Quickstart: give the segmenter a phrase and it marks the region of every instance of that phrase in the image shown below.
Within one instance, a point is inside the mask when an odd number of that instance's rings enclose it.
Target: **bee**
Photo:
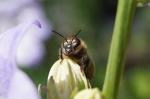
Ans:
[[[85,74],[87,79],[88,78],[90,81],[93,77],[94,73],[94,66],[93,62],[89,56],[87,52],[87,46],[85,42],[81,39],[77,37],[78,35],[81,31],[80,29],[75,35],[72,35],[65,38],[64,36],[57,32],[53,30],[52,32],[56,33],[57,34],[63,38],[64,38],[64,40],[61,44],[61,47],[59,49],[59,58],[63,60],[63,59],[68,58],[76,62],[80,67],[82,72],[83,71]]]

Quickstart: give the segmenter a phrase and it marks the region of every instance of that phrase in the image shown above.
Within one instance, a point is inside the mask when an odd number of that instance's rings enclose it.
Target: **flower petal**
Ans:
[[[37,23],[37,19],[36,21],[29,22],[23,23],[9,30],[4,33],[1,33],[0,36],[0,49],[1,47],[0,52],[0,57],[3,57],[4,59],[8,59],[10,58],[15,59],[16,55],[16,50],[17,52],[18,45],[21,41],[24,35],[28,30],[29,29],[33,26],[35,26],[33,25],[39,26],[39,25],[34,23],[36,22]]]
[[[49,38],[51,34],[51,26],[42,9],[41,5],[40,5],[38,0],[3,0],[5,1],[0,1],[0,23],[1,21],[0,28],[0,32],[6,31],[8,29],[21,22],[26,22],[30,21],[39,20],[42,25],[42,28],[40,29],[31,28],[29,32],[27,37],[25,36],[24,40],[19,44],[23,46],[25,45],[25,47],[19,47],[17,57],[19,57],[19,60],[18,58],[17,62],[19,65],[20,66],[24,66],[28,67],[35,66],[37,63],[36,61],[40,61],[38,63],[40,62],[43,57],[44,53],[44,49],[43,42]],[[27,40],[31,38],[34,38],[36,42],[30,42],[30,45]],[[36,56],[36,55],[31,56],[32,53],[30,52],[40,52],[40,54]],[[24,56],[27,60],[25,62],[24,60]],[[38,48],[40,49],[35,49],[35,47]],[[28,50],[28,52],[26,51],[24,50]],[[22,54],[19,53],[22,52]],[[39,42],[41,43],[36,43]],[[42,46],[43,48],[41,48]],[[24,48],[26,49],[23,49]]]
[[[12,79],[12,82],[11,83],[9,92],[8,97],[7,99],[12,99],[13,96],[13,99],[40,99],[39,95],[38,94],[37,90],[33,84],[33,83],[28,77],[28,76],[21,71],[19,70],[17,70],[14,75]]]
[[[5,58],[0,57],[0,99],[2,99],[2,97],[6,97],[7,96],[10,85],[11,79],[14,73],[15,69],[14,67],[16,66],[12,66],[15,64],[12,64],[9,60],[3,59]]]
[[[85,89],[77,93],[77,95],[72,99],[102,99],[102,94],[99,90],[98,88],[94,88],[92,89]]]
[[[39,20],[42,25],[43,25],[41,31],[35,35],[38,35],[38,39],[39,38],[43,40],[45,40],[50,36],[51,32],[50,33],[51,29],[51,26],[43,12],[42,8],[39,3],[38,1],[34,0],[12,0],[14,1],[10,0],[6,0],[4,1],[0,1],[0,21],[2,21],[2,23],[0,25],[0,32],[4,30],[6,30],[11,27],[21,22],[31,21],[35,20]]]
[[[23,42],[23,44],[20,44],[19,48],[17,52],[17,63],[21,65],[23,68],[23,66],[27,67],[25,66],[29,66],[33,65],[34,66],[39,64],[39,62],[40,64],[45,54],[45,48],[41,42],[39,42],[39,40],[32,38],[34,37],[29,37],[24,39],[23,40],[21,43]],[[33,49],[33,45],[34,43],[34,47]],[[26,35],[25,37],[27,37]]]
[[[21,11],[20,12],[16,19],[16,21],[21,22],[28,21],[32,21],[36,19],[37,20],[39,20],[42,25],[41,31],[37,32],[39,33],[33,32],[34,30],[32,31],[31,29],[31,34],[37,35],[36,36],[37,38],[41,40],[45,40],[50,37],[51,31],[50,33],[51,29],[51,26],[48,22],[48,21],[44,15],[43,11],[42,11],[40,6],[38,5],[32,5],[34,6],[30,6],[26,8]]]
[[[5,96],[7,96],[9,89],[11,81],[15,71],[16,71],[17,66],[16,65],[16,51],[18,47],[18,45],[21,40],[28,29],[34,25],[36,25],[35,22],[35,21],[32,22],[24,23],[17,26],[9,30],[4,33],[1,33],[0,36],[0,97]],[[36,22],[37,24],[37,21]]]
[[[55,86],[56,90],[57,90],[57,94],[63,99],[69,99],[69,97],[71,97],[72,92],[77,88],[79,90],[87,88],[91,87],[90,86],[90,82],[87,80],[85,75],[83,71],[82,73],[80,66],[76,63],[70,59],[65,59],[61,60],[61,59],[57,61],[56,61],[52,67],[49,73],[48,80],[48,84],[49,96],[51,96],[51,91],[53,91],[53,89],[51,89],[51,86]],[[54,84],[51,83],[51,79],[53,79],[54,83]]]
[[[0,1],[0,13],[3,14],[7,15],[14,14],[15,13],[16,15],[16,11],[21,10],[20,9],[21,7],[26,6],[30,4],[33,4],[31,3],[35,0],[12,0],[14,1],[10,0],[6,0],[4,1]],[[17,6],[16,7],[16,5],[17,5]],[[8,8],[8,6],[9,6],[9,7]],[[17,10],[17,9],[18,9],[19,10]]]

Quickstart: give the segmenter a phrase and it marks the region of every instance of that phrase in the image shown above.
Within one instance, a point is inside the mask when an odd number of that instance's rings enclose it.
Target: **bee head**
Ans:
[[[66,55],[70,55],[74,53],[80,44],[80,39],[75,36],[74,36],[67,38],[63,43],[63,53]]]
[[[81,31],[80,29],[76,34],[70,37],[65,38],[64,36],[59,33],[55,31],[51,31],[57,34],[63,38],[64,38],[64,41],[61,47],[62,49],[63,54],[67,55],[68,56],[73,54],[76,50],[80,44],[81,43],[80,40],[77,36]]]

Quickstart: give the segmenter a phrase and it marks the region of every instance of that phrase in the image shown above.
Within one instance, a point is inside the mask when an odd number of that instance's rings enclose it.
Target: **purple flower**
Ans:
[[[36,26],[38,28],[40,27],[40,23],[37,21],[31,21],[33,22],[29,22],[23,23],[5,32],[0,34],[0,99],[40,99],[40,97],[37,93],[37,91],[34,85],[30,79],[29,79],[27,75],[18,68],[17,69],[16,56],[16,52],[21,40],[22,40],[25,35],[29,29]]]
[[[50,37],[51,26],[50,25],[48,22],[47,18],[45,16],[41,7],[39,3],[40,3],[39,0],[3,0],[5,1],[0,1],[0,23],[1,21],[0,28],[0,32],[3,32],[11,27],[12,27],[22,22],[29,22],[35,20],[39,20],[42,25],[42,29],[38,30],[33,27],[29,32],[24,38],[22,41],[18,50],[17,57],[17,63],[24,66],[29,66],[36,65],[40,63],[45,53],[45,49],[43,43],[44,41]]]

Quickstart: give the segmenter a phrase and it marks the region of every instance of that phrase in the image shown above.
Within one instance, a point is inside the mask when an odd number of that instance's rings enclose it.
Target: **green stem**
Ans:
[[[117,98],[118,88],[119,90],[119,85],[122,73],[123,73],[124,66],[124,62],[126,50],[127,49],[128,41],[130,37],[130,32],[132,24],[132,22],[136,6],[137,3],[136,0],[118,0],[117,14],[116,17],[115,25],[113,33],[112,41],[110,50],[108,62],[107,67],[106,75],[103,88],[103,94],[105,99],[115,99]]]

